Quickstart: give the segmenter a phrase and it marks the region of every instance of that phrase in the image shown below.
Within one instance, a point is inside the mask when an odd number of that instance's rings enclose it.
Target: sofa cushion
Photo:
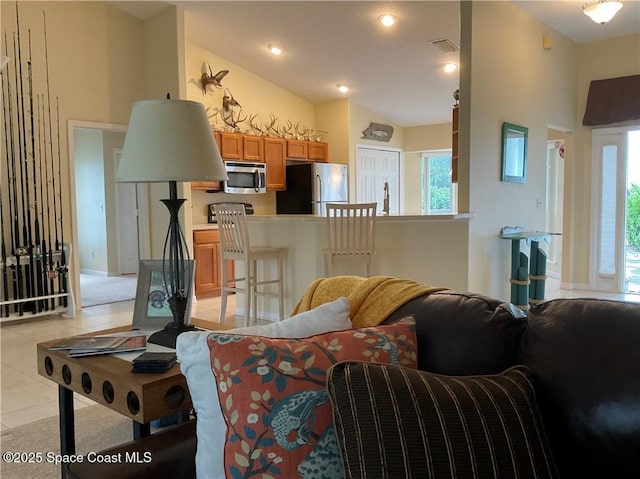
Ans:
[[[223,455],[226,432],[226,427],[218,401],[218,395],[214,377],[211,369],[210,352],[207,343],[208,331],[186,332],[178,336],[176,349],[182,372],[186,377],[193,405],[197,415],[197,425],[198,445],[196,455],[196,468],[199,479],[224,479]],[[266,337],[300,338],[331,331],[351,329],[351,322],[348,315],[349,303],[346,298],[339,298],[334,301],[276,323],[234,329],[242,334],[259,334]]]
[[[524,366],[516,366],[499,375],[458,377],[444,376],[395,366],[348,361],[340,363],[329,369],[327,387],[333,410],[336,433],[344,463],[345,478],[404,477],[447,479],[468,478],[482,479],[493,477],[535,477],[539,479],[558,477],[537,408],[534,391]]]
[[[413,318],[407,318],[392,325],[366,328],[324,334],[304,339],[273,339],[256,336],[242,336],[212,332],[208,341],[211,351],[211,362],[216,377],[222,410],[228,429],[225,447],[225,469],[229,478],[255,477],[308,477],[331,479],[343,477],[342,464],[334,434],[332,416],[325,385],[327,369],[333,364],[346,359],[394,363],[414,367],[416,363],[415,331]]]
[[[546,425],[552,448],[557,451],[556,456],[561,474],[567,478],[640,477],[640,304],[594,299],[560,299],[546,302],[531,309],[528,315],[528,330],[522,335],[521,360],[534,372],[541,413]]]
[[[446,375],[465,375],[496,374],[514,365],[520,337],[526,326],[526,319],[522,312],[509,304],[477,294],[453,292],[449,290],[422,296],[407,303],[390,315],[384,324],[388,324],[407,315],[415,316],[418,341],[418,369]]]

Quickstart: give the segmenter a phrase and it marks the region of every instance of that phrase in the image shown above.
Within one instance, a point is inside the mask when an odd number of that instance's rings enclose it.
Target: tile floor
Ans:
[[[133,310],[133,301],[83,308],[75,318],[65,318],[60,316],[7,323],[3,323],[0,328],[0,423],[3,430],[55,415],[58,411],[57,396],[57,386],[52,382],[38,375],[36,361],[36,344],[48,340],[130,324]],[[547,299],[562,297],[596,297],[640,302],[640,295],[636,294],[621,295],[593,293],[588,291],[562,290],[551,279],[547,289]],[[198,301],[194,304],[192,315],[200,319],[217,321],[219,313],[219,297]],[[81,408],[93,404],[92,401],[76,395],[75,406]],[[241,325],[242,318],[228,313],[224,323]],[[235,310],[235,296],[230,296],[227,312]]]
[[[134,301],[128,301],[84,308],[78,312],[75,318],[68,318],[61,316],[53,316],[2,323],[0,327],[0,420],[2,431],[24,424],[58,414],[57,384],[37,374],[36,346],[39,342],[120,326],[131,324]],[[197,301],[192,308],[192,317],[217,322],[219,315],[219,297]],[[235,297],[231,294],[228,301],[225,323],[243,325],[245,319],[234,316],[235,306]],[[96,404],[91,400],[74,395],[76,409]]]

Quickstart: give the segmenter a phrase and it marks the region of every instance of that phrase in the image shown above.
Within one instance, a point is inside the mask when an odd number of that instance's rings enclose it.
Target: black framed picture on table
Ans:
[[[174,321],[165,285],[165,273],[163,269],[163,260],[140,260],[133,318],[133,328],[152,331],[163,329],[168,324]],[[185,324],[189,324],[192,303],[195,273],[195,260],[184,260],[190,274],[186,275],[190,282],[183,287],[188,299],[185,315]]]

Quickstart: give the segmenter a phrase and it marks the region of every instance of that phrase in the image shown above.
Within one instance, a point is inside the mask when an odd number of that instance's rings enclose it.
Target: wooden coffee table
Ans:
[[[111,354],[85,357],[69,358],[66,350],[50,350],[49,347],[61,340],[58,339],[37,344],[38,374],[58,384],[60,427],[60,443],[62,455],[75,455],[75,425],[73,401],[73,393],[77,393],[132,419],[134,439],[150,435],[150,421],[174,414],[185,420],[192,405],[186,381],[177,363],[167,372],[159,374],[133,374],[131,362]],[[79,335],[88,336],[130,331],[132,327],[128,326]],[[231,329],[228,325],[206,322],[207,329]],[[191,321],[198,326],[203,327],[197,322]],[[65,475],[65,468],[63,464],[63,478]]]

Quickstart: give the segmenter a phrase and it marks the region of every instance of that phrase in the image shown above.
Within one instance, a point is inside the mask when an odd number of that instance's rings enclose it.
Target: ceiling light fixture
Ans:
[[[612,19],[623,6],[622,2],[618,1],[613,1],[601,0],[596,3],[588,4],[583,4],[582,8],[585,14],[591,18],[595,22],[603,25]]]
[[[378,17],[378,21],[384,26],[387,27],[391,27],[395,22],[395,17],[389,14],[385,14]]]
[[[277,56],[282,54],[283,49],[275,45],[270,45],[268,46],[269,50],[272,54]]]
[[[342,93],[347,93],[349,90],[350,89],[346,86],[341,84],[337,84],[337,86],[338,90]]]
[[[458,65],[454,63],[446,63],[443,68],[444,72],[447,73],[451,73],[455,72],[458,68]]]

